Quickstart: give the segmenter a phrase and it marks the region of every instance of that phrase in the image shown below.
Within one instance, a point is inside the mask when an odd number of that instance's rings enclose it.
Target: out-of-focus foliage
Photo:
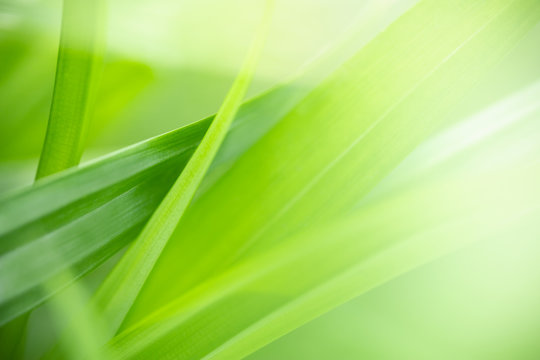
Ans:
[[[207,170],[195,171],[193,164],[209,163],[214,156],[190,156],[209,147],[198,147],[211,123],[223,115],[214,116],[239,70],[260,18],[264,0],[108,0],[102,30],[106,37],[103,64],[89,103],[87,135],[77,129],[68,135],[87,139],[82,165],[33,182],[49,119],[57,116],[51,107],[55,73],[68,74],[57,61],[62,7],[61,0],[5,0],[0,3],[0,324],[0,354],[14,358],[175,359],[359,359],[536,359],[540,353],[536,339],[540,326],[538,305],[540,188],[540,3],[536,0],[370,0],[277,0],[268,38],[247,96],[200,186],[198,180],[170,190],[177,179],[200,178]],[[57,100],[82,110],[86,100],[76,94],[90,87],[90,78],[57,88]],[[128,246],[146,226],[160,232],[168,226],[175,231],[165,247],[169,234],[143,238],[160,240],[160,246]],[[65,133],[77,118],[60,112],[61,125],[52,144],[77,151]],[[122,299],[122,312],[102,313],[99,306],[110,299]],[[172,198],[191,199],[179,207],[179,217],[163,210]],[[88,30],[83,23],[61,29],[76,39]],[[84,59],[94,59],[96,49],[84,52]],[[125,271],[123,264],[145,264]],[[85,73],[80,62],[74,70]]]

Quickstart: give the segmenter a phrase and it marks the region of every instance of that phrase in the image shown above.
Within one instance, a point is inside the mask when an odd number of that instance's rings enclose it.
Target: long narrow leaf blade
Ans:
[[[483,76],[490,74],[490,70],[540,18],[539,3],[531,0],[505,1],[476,1],[464,0],[456,2],[424,1],[398,20],[311,93],[255,145],[246,152],[214,186],[193,204],[183,218],[133,308],[128,323],[134,323],[153,309],[165,304],[204,280],[224,270],[236,261],[264,252],[282,241],[289,234],[348,212],[415,147],[435,130],[453,122],[448,114]],[[152,295],[158,292],[162,295],[158,298]]]
[[[399,192],[367,204],[347,217],[299,233],[293,236],[284,244],[264,254],[257,255],[237,264],[226,272],[200,285],[117,336],[111,344],[115,356],[122,359],[143,358],[151,355],[166,359],[217,359],[240,358],[318,315],[411,269],[480,240],[507,236],[516,230],[527,231],[534,229],[540,209],[540,191],[536,185],[540,164],[537,160],[540,150],[538,118],[538,111],[512,128],[511,136],[501,135],[505,140],[489,139],[465,151],[463,155],[469,160],[467,164],[450,160],[443,163],[445,171],[435,167],[422,182],[415,182],[401,188]],[[492,158],[494,149],[500,161],[487,168],[483,165]],[[430,158],[425,148],[416,155]],[[459,142],[459,133],[455,134],[454,140]],[[202,332],[208,336],[199,337]],[[416,206],[411,208],[412,200]]]
[[[76,265],[75,276],[84,274],[106,259],[131,240],[157,206],[201,139],[214,117],[210,117],[188,126],[140,143],[81,167],[41,181],[36,185],[6,196],[0,202],[0,253],[3,257],[15,251],[19,255],[9,255],[12,266],[7,267],[0,281],[16,284],[14,289],[5,288],[5,295],[0,300],[0,324],[42,302],[47,296],[38,286],[39,282],[62,268]],[[365,35],[357,31],[347,40],[320,57],[308,69],[291,80],[243,104],[199,191],[197,197],[209,190],[224,174],[240,156],[263,136],[296,104],[349,56],[363,46],[376,32]],[[65,263],[35,262],[33,257],[43,246],[55,248]],[[92,227],[92,219],[96,216],[107,219],[108,227]],[[30,264],[22,277],[17,275],[21,263]],[[67,257],[69,249],[77,249],[77,257]],[[121,235],[113,238],[107,231]],[[117,205],[106,205],[114,200]],[[26,250],[18,251],[24,245]],[[116,208],[124,210],[117,213]]]
[[[268,0],[264,18],[261,27],[247,56],[246,61],[216,116],[194,153],[180,175],[154,213],[136,240],[109,276],[98,293],[96,301],[103,312],[105,317],[109,323],[111,336],[117,331],[129,310],[180,219],[184,213],[212,162],[228,131],[231,123],[236,115],[253,77],[257,63],[265,43],[269,27],[272,1]]]
[[[63,170],[78,164],[82,154],[87,127],[88,111],[92,101],[94,86],[97,78],[102,55],[99,50],[103,43],[102,34],[104,22],[104,0],[87,1],[83,0],[64,0],[61,35],[53,98],[46,135],[36,177],[40,178]]]

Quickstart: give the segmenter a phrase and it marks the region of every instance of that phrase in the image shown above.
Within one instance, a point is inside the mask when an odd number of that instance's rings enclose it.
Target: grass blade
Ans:
[[[88,272],[134,238],[144,222],[155,209],[191,155],[214,117],[210,117],[196,123],[129,147],[84,166],[44,179],[34,186],[14,192],[0,201],[0,252],[1,256],[17,251],[18,255],[11,264],[27,263],[26,276],[18,276],[16,281],[8,279],[17,275],[18,268],[11,268],[2,274],[1,283],[7,281],[16,284],[18,291],[7,290],[0,300],[0,324],[41,303],[48,295],[39,290],[38,283],[63,267],[76,266],[72,270],[76,277]],[[209,190],[223,175],[240,156],[270,130],[281,118],[327,75],[342,64],[348,54],[356,52],[366,42],[352,39],[322,56],[306,72],[243,104],[198,193],[197,197]],[[59,263],[30,261],[26,255],[39,254],[43,246],[54,248],[65,262]],[[107,221],[108,227],[92,227],[93,216],[115,221]],[[118,208],[127,210],[119,220]],[[66,252],[77,249],[77,256],[71,256]],[[105,229],[121,235],[115,239]],[[116,205],[103,206],[113,201]],[[27,246],[24,251],[18,251],[23,246]],[[128,196],[122,195],[132,189]]]
[[[60,41],[58,55],[55,84],[45,140],[36,175],[36,179],[43,177],[79,164],[83,149],[83,144],[86,132],[87,115],[92,83],[95,82],[96,69],[99,65],[100,54],[97,50],[102,41],[101,36],[104,5],[104,0],[99,0],[90,2],[77,0],[64,0]],[[27,318],[24,317],[7,326],[13,326],[25,329]],[[20,341],[9,343],[16,346]],[[22,332],[24,338],[24,330],[19,330],[15,332]]]
[[[482,239],[490,239],[534,228],[539,213],[540,195],[536,180],[540,172],[540,164],[537,160],[540,151],[538,117],[537,113],[512,128],[511,136],[503,146],[487,141],[465,150],[463,155],[469,159],[467,166],[456,166],[454,161],[446,161],[443,172],[435,167],[426,180],[405,186],[399,193],[371,202],[347,217],[301,232],[267,253],[257,255],[237,264],[224,273],[205,282],[117,336],[111,343],[114,354],[120,359],[143,358],[151,355],[166,359],[218,359],[241,358],[272,340],[320,314],[409,270]],[[494,148],[500,161],[487,170],[484,165],[493,155]],[[422,150],[416,156],[431,155]],[[516,157],[516,146],[522,150]],[[418,206],[411,208],[411,200]],[[444,154],[445,149],[440,149],[439,154]]]
[[[327,79],[324,84],[311,93],[250,149],[204,194],[187,211],[128,316],[126,326],[135,323],[155,308],[166,304],[205,280],[225,270],[234,263],[269,250],[297,231],[348,213],[384,177],[437,128],[449,125],[455,120],[448,115],[479,80],[491,74],[490,70],[539,19],[539,2],[529,0],[484,2],[464,0],[458,4],[434,1],[422,2],[393,24]],[[213,226],[200,226],[202,219]]]
[[[61,33],[54,90],[47,131],[37,172],[36,178],[47,176],[78,164],[82,154],[86,132],[89,109],[92,103],[93,91],[102,56],[99,50],[103,41],[102,36],[103,26],[104,0],[89,1],[81,0],[64,0]]]
[[[60,268],[76,265],[75,275],[79,276],[92,269],[134,238],[159,203],[191,156],[214,118],[210,117],[190,125],[126,148],[86,165],[51,176],[30,187],[22,189],[6,196],[0,202],[0,264],[3,258],[24,246],[27,254],[39,254],[42,246],[53,247],[66,263],[57,263],[52,267],[45,267],[43,263],[25,260],[25,255],[12,263],[28,263],[26,276],[14,282],[19,289],[30,289],[19,297],[9,297],[7,289],[0,300],[0,324],[40,303],[46,296],[43,292],[33,289],[43,278]],[[307,91],[302,82],[296,81],[278,87],[244,104],[241,108],[222,147],[210,169],[208,183],[215,181],[232,162],[275,124]],[[98,216],[108,220],[108,229],[115,233],[126,233],[119,238],[114,238],[101,227],[92,227],[92,216]],[[0,284],[17,273],[18,266],[0,274]],[[67,256],[65,252],[69,248],[78,250],[76,258]],[[119,222],[117,208],[128,210]],[[91,249],[96,247],[96,240],[102,246],[98,252],[92,253]],[[76,263],[75,259],[85,259],[80,263]],[[114,201],[117,205],[104,206]],[[88,228],[94,228],[94,232],[88,233]],[[131,190],[130,195],[122,195]]]
[[[103,310],[111,328],[111,335],[117,331],[143,285],[155,262],[159,257],[169,238],[189,204],[207,171],[227,133],[231,123],[236,115],[253,76],[266,39],[270,22],[272,1],[267,1],[267,7],[259,32],[256,36],[245,62],[221,107],[202,140],[177,180],[154,213],[134,243],[109,276],[98,293],[96,301]]]

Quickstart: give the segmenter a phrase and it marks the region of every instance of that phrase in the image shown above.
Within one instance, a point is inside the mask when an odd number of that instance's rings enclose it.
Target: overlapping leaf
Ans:
[[[115,267],[98,292],[96,296],[99,306],[108,322],[110,335],[113,336],[119,328],[141,289],[179,221],[187,209],[221,146],[249,88],[266,41],[271,22],[274,4],[272,0],[266,2],[264,16],[251,48],[246,57],[245,62],[218,112],[195,151],[167,194],[152,215],[133,244]]]
[[[209,117],[193,124],[127,148],[77,169],[68,171],[39,182],[35,186],[24,189],[7,196],[0,202],[0,266],[3,270],[0,276],[0,286],[2,293],[0,300],[0,324],[39,304],[47,295],[37,288],[41,282],[64,268],[75,266],[74,275],[79,276],[92,269],[134,238],[164,196],[200,141],[213,118]],[[198,194],[203,193],[212,186],[246,149],[250,147],[271,128],[301,99],[329,73],[343,62],[350,52],[364,44],[353,39],[321,59],[304,74],[244,104],[241,108]],[[43,248],[53,248],[63,262],[54,262],[38,256]],[[23,272],[19,272],[23,263],[27,265]],[[100,221],[100,226],[95,226],[96,221]]]
[[[528,168],[530,179],[496,169],[491,172],[446,178],[427,187],[408,188],[401,196],[370,205],[337,222],[336,217],[347,213],[421,141],[435,129],[448,123],[445,114],[540,17],[538,1],[460,1],[454,2],[426,1],[402,18],[301,102],[307,90],[295,84],[284,86],[245,105],[208,180],[178,229],[175,242],[167,247],[125,330],[111,345],[117,357],[225,358],[243,356],[324,311],[396,275],[459,246],[452,239],[463,237],[464,241],[481,238],[504,226],[527,225],[528,221],[507,216],[533,211],[536,195],[533,182],[539,173],[527,157],[516,166]],[[78,265],[77,276],[99,263],[130,239],[151,214],[205,132],[209,119],[132,147],[81,169],[70,171],[6,198],[0,205],[2,246],[0,260],[1,318],[4,322],[44,299],[35,289],[41,282],[67,266]],[[481,200],[493,205],[491,194],[506,186],[518,186],[531,191],[525,208],[521,196],[508,198],[508,209],[482,212],[483,207],[469,207]],[[454,207],[434,210],[428,205],[435,199],[449,202],[448,189],[465,188]],[[47,247],[59,250],[63,263],[54,263],[38,255]],[[501,175],[500,181],[484,188],[487,179]],[[420,204],[412,217],[410,204],[420,199]],[[467,198],[469,188],[479,190],[476,197]],[[495,221],[497,228],[485,226]],[[429,229],[418,235],[417,229]]]
[[[240,358],[329,309],[413,268],[477,241],[508,236],[518,230],[535,229],[540,210],[540,191],[536,185],[540,170],[540,128],[539,124],[540,106],[536,101],[540,88],[537,84],[516,96],[493,107],[424,145],[404,162],[400,168],[382,184],[378,195],[346,217],[320,225],[292,236],[282,245],[270,251],[242,261],[225,272],[203,283],[117,336],[111,344],[115,357],[123,359],[157,357],[168,359],[217,359]],[[479,134],[469,131],[475,128],[490,129]],[[454,144],[454,149],[450,152],[444,144]]]
[[[310,94],[240,158],[233,165],[190,209],[178,226],[175,239],[170,241],[128,318],[132,324],[156,307],[166,304],[206,279],[220,273],[236,261],[265,251],[296,231],[347,213],[420,142],[435,129],[448,124],[447,112],[456,106],[469,89],[507,52],[520,37],[539,20],[538,2],[524,0],[512,2],[496,1],[423,2],[397,21]]]

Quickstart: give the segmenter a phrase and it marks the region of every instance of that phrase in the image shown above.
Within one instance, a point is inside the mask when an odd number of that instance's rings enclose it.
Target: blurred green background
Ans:
[[[179,127],[215,113],[239,68],[260,15],[260,4],[247,0],[174,1],[170,0],[110,0],[108,4],[105,65],[97,102],[91,123],[85,160]],[[43,140],[53,88],[61,15],[61,0],[1,0],[0,5],[0,66],[2,70],[0,81],[0,156],[2,175],[0,191],[31,182]],[[352,31],[362,30],[354,41],[365,42],[412,5],[415,1],[388,1],[392,6],[375,1],[325,0],[277,1],[273,27],[254,82],[249,93],[251,97],[299,73],[304,66],[341,41]]]
[[[490,242],[485,242],[409,273],[319,318],[250,356],[251,360],[284,359],[540,359],[540,235],[539,231],[512,234]],[[85,161],[95,157],[176,128],[215,113],[241,64],[253,30],[259,17],[258,3],[248,0],[109,0],[106,55],[99,95],[92,118]],[[54,79],[61,12],[60,0],[0,0],[0,194],[32,182],[45,131]],[[249,96],[256,95],[294,76],[321,54],[353,36],[357,45],[366,42],[416,2],[408,0],[282,0],[277,2],[274,26]],[[497,67],[491,77],[481,82],[452,116],[463,118],[540,79],[540,26],[536,26]],[[34,332],[38,335],[47,328],[47,315],[38,311],[34,316]]]

